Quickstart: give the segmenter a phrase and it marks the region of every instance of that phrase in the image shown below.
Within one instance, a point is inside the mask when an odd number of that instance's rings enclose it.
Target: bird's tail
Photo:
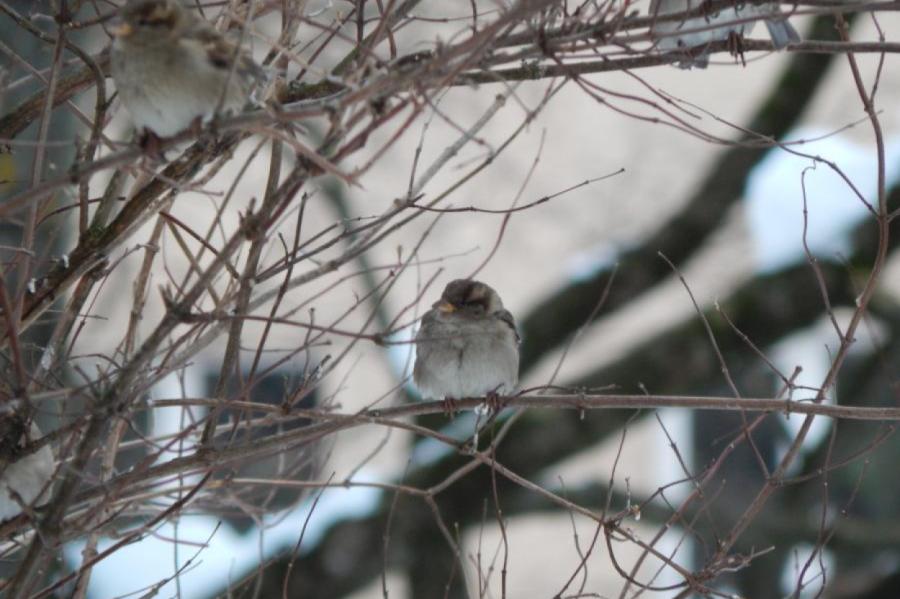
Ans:
[[[801,41],[800,35],[787,19],[768,19],[765,22],[775,49],[781,49],[791,43],[796,43]]]
[[[705,69],[708,67],[709,59],[708,53],[705,52],[696,56],[679,60],[675,64],[678,68],[685,69],[697,68],[698,69]]]

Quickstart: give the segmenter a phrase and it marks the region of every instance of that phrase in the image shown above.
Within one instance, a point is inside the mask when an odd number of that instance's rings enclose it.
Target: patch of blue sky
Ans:
[[[803,247],[803,194],[801,180],[802,172],[815,164],[812,159],[797,156],[781,150],[772,150],[751,174],[745,196],[746,212],[751,233],[755,243],[758,271],[764,273],[773,272],[807,259]],[[806,190],[808,214],[807,243],[812,253],[819,258],[834,259],[848,251],[851,232],[870,212],[841,177],[826,164],[818,163],[806,173]],[[877,165],[875,147],[859,144],[840,134],[794,147],[799,151],[828,159],[837,165],[870,203],[875,204]],[[900,166],[900,139],[892,139],[886,145],[886,172],[889,185],[896,180]],[[802,129],[790,134],[789,139],[811,139],[824,135],[825,131]]]
[[[174,574],[176,568],[174,539],[179,539],[178,568],[195,558],[177,581],[171,581],[159,589],[159,596],[175,596],[178,589],[183,599],[205,598],[228,582],[236,582],[259,562],[294,547],[312,506],[312,498],[291,509],[267,515],[262,526],[242,535],[216,517],[203,515],[184,515],[176,522],[166,522],[139,541],[120,549],[94,567],[89,588],[89,598],[96,599],[125,595],[149,587]],[[326,488],[311,517],[304,534],[302,551],[315,545],[334,522],[364,517],[375,510],[382,492],[372,487]],[[153,390],[154,399],[202,396],[202,368],[187,368],[180,376],[171,375],[163,379]],[[154,408],[153,434],[157,436],[175,433],[182,429],[184,415],[181,408]],[[73,570],[80,564],[84,541],[68,543],[64,551],[66,561]],[[177,446],[159,456],[160,463],[178,456]],[[117,540],[101,539],[97,548],[102,552]],[[363,469],[355,478],[355,482],[372,482]]]
[[[627,250],[628,246],[606,242],[602,242],[572,255],[565,260],[564,267],[571,282],[580,282],[589,280],[602,270],[607,269],[615,265],[623,251]]]
[[[258,528],[242,535],[215,517],[202,515],[184,515],[177,523],[167,522],[139,541],[117,551],[94,567],[89,588],[89,598],[103,599],[137,592],[173,575],[176,568],[174,538],[182,542],[177,551],[179,568],[193,559],[190,567],[180,574],[177,585],[173,579],[161,588],[157,596],[175,596],[178,587],[182,599],[204,598],[229,583],[238,581],[262,560],[293,549],[311,509],[312,498],[290,510],[265,516],[261,540]],[[318,543],[324,534],[335,522],[364,517],[372,513],[378,504],[382,492],[374,487],[326,488],[309,520],[300,553]],[[84,541],[67,544],[64,551],[65,559],[70,569],[79,567]],[[98,549],[102,552],[118,540],[101,539]],[[365,475],[361,472],[354,480],[366,482]]]

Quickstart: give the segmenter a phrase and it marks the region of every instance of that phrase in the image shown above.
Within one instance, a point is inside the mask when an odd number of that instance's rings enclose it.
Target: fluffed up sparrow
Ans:
[[[740,43],[745,35],[749,35],[756,23],[756,19],[763,19],[775,48],[780,49],[802,39],[774,2],[755,4],[748,0],[731,8],[722,9],[714,14],[694,17],[685,20],[656,23],[651,27],[651,35],[657,40],[657,49],[666,52],[678,49],[695,48],[716,41],[731,39],[735,41],[734,53],[741,54]],[[696,9],[702,4],[703,0],[651,0],[650,15],[660,17]],[[703,52],[699,55],[676,61],[676,65],[682,68],[706,68],[709,60],[707,53]]]
[[[239,111],[247,101],[254,86],[265,78],[263,69],[253,61],[243,49],[227,40],[207,22],[181,4],[179,0],[130,0],[119,10],[119,24],[112,29],[115,37],[111,53],[111,72],[122,102],[139,132],[148,132],[160,137],[169,137],[210,118],[219,113]]]
[[[17,434],[15,425],[4,433],[17,438],[3,440],[4,449],[0,462],[0,522],[20,514],[23,504],[33,506],[47,499],[55,467],[53,452],[49,445],[44,445],[32,453],[20,453],[20,448],[25,444],[38,439],[43,435],[37,426],[31,422],[28,436],[24,436],[24,425]]]
[[[459,278],[449,283],[444,290],[441,297],[423,317],[416,338],[416,356],[413,378],[423,397],[441,399],[450,402],[454,399],[488,396],[493,397],[509,394],[515,389],[518,378],[519,355],[518,346],[519,339],[512,314],[506,309],[496,291],[482,282]]]

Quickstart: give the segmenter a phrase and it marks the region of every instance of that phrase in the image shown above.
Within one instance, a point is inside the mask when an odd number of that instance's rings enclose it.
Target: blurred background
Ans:
[[[876,220],[850,184],[870,203],[877,204],[878,149],[845,56],[825,53],[756,52],[742,66],[726,53],[715,54],[706,70],[659,66],[584,76],[591,88],[561,78],[454,87],[430,96],[430,106],[380,155],[397,130],[378,130],[339,168],[366,171],[352,184],[333,176],[318,177],[305,188],[303,238],[332,227],[350,229],[389,210],[411,183],[504,95],[502,108],[420,191],[429,200],[450,189],[440,206],[502,211],[554,196],[531,208],[511,213],[433,212],[411,221],[332,275],[286,293],[278,313],[352,331],[391,331],[388,345],[334,334],[310,344],[307,329],[247,321],[241,339],[241,375],[255,381],[248,400],[275,405],[302,389],[298,408],[328,407],[345,414],[417,400],[410,379],[416,321],[450,280],[474,275],[497,289],[521,331],[521,386],[632,394],[812,398],[823,383],[876,255]],[[683,576],[633,541],[606,533],[595,519],[481,467],[466,472],[426,501],[392,485],[433,490],[472,458],[415,432],[373,424],[345,430],[290,452],[230,466],[208,493],[94,566],[86,596],[273,597],[675,597]],[[770,414],[754,425],[751,444],[743,432],[757,414],[665,408],[656,410],[506,410],[481,436],[503,433],[496,459],[515,474],[595,514],[630,513],[619,524],[689,571],[702,569],[785,454],[803,420],[799,415]],[[784,481],[733,546],[739,559],[710,585],[720,593],[743,597],[896,597],[900,587],[900,484],[894,472],[900,450],[892,423],[816,419]],[[851,406],[897,406],[899,264],[893,252],[828,401]],[[113,265],[78,325],[66,367],[72,380],[108,369],[132,312],[131,293],[159,219],[153,218],[110,256]],[[215,225],[231,231],[266,186],[270,141],[254,136],[198,191],[181,191],[166,213],[203,231]],[[900,159],[900,81],[895,54],[855,56],[867,87],[878,81],[875,103],[883,133],[889,208],[900,207],[896,177]],[[216,341],[154,384],[146,401],[218,396],[224,344]],[[396,40],[405,54],[460,40],[470,8],[423,2]],[[198,247],[162,227],[138,334],[146,337],[166,311],[157,287],[174,284],[191,269],[181,246]],[[146,456],[139,440],[166,437],[207,416],[205,407],[149,408],[124,440],[116,466],[122,472]],[[48,139],[49,171],[64,172],[87,131],[70,110],[56,110]],[[2,15],[0,40],[39,69],[50,65],[52,48]],[[99,528],[98,551],[114,546],[125,531],[170,506],[175,492],[145,503],[117,525]],[[5,51],[2,114],[40,88]],[[900,30],[900,17],[890,12],[860,15],[852,23],[852,40],[873,42]],[[420,416],[414,422],[465,442],[477,427],[474,414]],[[59,260],[74,243],[66,212],[43,228],[43,260]],[[8,197],[29,186],[30,148],[0,156]],[[804,39],[836,40],[832,16],[791,18]],[[302,3],[311,23],[333,23],[352,3]],[[253,52],[261,61],[278,31],[276,18],[254,22]],[[78,571],[88,539],[67,542],[57,571]],[[131,137],[126,113],[116,108],[105,135],[124,143]],[[92,54],[101,51],[108,38],[89,28],[71,38]],[[40,409],[37,421],[51,429],[66,421],[70,406]],[[666,525],[716,460],[728,456],[673,524]],[[352,233],[294,273],[326,263],[355,241]],[[335,42],[317,61],[324,72],[352,47]],[[194,451],[187,437],[154,458],[158,464]],[[0,222],[3,245],[16,246],[21,224],[10,218]],[[253,432],[261,437],[310,424],[312,415]],[[53,314],[30,334],[34,348],[46,346]],[[303,125],[302,139],[320,140],[326,125],[316,120]],[[273,236],[261,260],[274,265],[285,251]],[[91,180],[91,197],[102,194],[112,173],[105,170]],[[95,98],[89,90],[73,101],[90,116]],[[20,13],[41,12],[40,3],[8,2]],[[224,396],[246,393],[239,376],[225,387]],[[294,216],[276,228],[292,240]],[[272,298],[255,305],[253,312],[268,316]],[[760,144],[750,130],[786,145]],[[490,156],[490,167],[462,178]],[[649,587],[625,583],[623,571]],[[278,289],[277,277],[258,290]],[[16,140],[37,139],[31,129]]]

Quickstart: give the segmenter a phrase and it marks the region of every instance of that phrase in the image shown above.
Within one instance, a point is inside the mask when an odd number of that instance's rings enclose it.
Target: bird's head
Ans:
[[[132,43],[143,43],[166,42],[173,34],[181,30],[189,24],[191,16],[179,0],[129,0],[120,10],[115,23],[112,28],[112,33],[117,39]]]
[[[503,309],[502,301],[494,289],[482,282],[469,279],[459,279],[451,281],[445,288],[440,300],[432,306],[444,314],[455,313],[469,314],[475,316],[490,314]]]

